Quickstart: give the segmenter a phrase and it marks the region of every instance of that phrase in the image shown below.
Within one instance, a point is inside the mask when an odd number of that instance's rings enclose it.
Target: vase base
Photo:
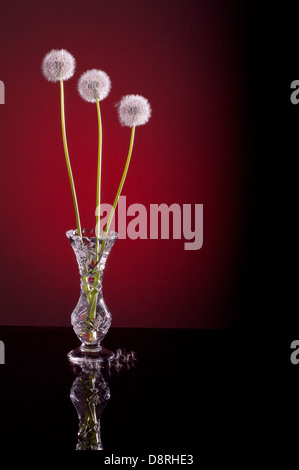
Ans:
[[[82,350],[82,346],[70,351],[67,355],[69,361],[81,367],[85,367],[95,369],[102,367],[106,363],[112,360],[115,356],[113,352],[101,346],[95,351],[89,350]]]

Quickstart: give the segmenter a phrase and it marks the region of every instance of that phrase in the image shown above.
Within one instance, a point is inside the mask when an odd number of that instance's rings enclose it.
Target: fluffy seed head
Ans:
[[[109,76],[105,72],[100,70],[93,69],[85,72],[80,78],[78,82],[78,90],[81,97],[85,100],[89,102],[96,102],[96,98],[100,101],[107,97],[110,91],[111,87],[111,82]]]
[[[52,49],[44,58],[42,64],[42,71],[45,78],[50,81],[55,82],[62,80],[67,80],[73,76],[75,69],[75,60],[73,56],[67,51],[63,49],[59,50]]]
[[[131,127],[141,125],[147,123],[151,115],[151,108],[149,103],[147,99],[139,95],[127,95],[123,97],[118,105],[118,113],[120,121],[122,125]]]

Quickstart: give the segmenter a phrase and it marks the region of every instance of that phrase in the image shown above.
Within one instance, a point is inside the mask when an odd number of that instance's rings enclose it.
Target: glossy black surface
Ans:
[[[233,454],[237,448],[257,448],[261,429],[270,425],[274,415],[279,413],[279,407],[271,409],[281,385],[278,380],[280,376],[287,387],[289,376],[283,374],[283,366],[293,372],[288,355],[290,346],[285,342],[285,358],[277,354],[271,356],[266,343],[240,331],[187,330],[167,329],[125,329],[111,328],[103,343],[105,347],[114,351],[118,348],[137,352],[137,361],[135,367],[106,375],[112,396],[102,414],[101,435],[105,451],[126,455],[150,452],[190,454],[218,453],[222,449]],[[1,418],[0,449],[58,449],[68,451],[75,450],[77,440],[78,422],[76,411],[70,400],[70,389],[79,371],[68,362],[66,355],[69,350],[79,345],[72,328],[0,327],[0,338],[5,344],[5,364],[0,366],[1,389],[0,414]],[[275,364],[275,357],[281,359]]]

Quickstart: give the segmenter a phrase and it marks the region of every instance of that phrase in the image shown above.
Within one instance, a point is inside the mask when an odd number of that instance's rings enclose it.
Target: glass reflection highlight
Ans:
[[[115,352],[113,360],[107,362],[91,363],[87,362],[81,366],[80,371],[72,385],[70,393],[70,398],[77,412],[79,420],[78,438],[76,448],[76,450],[103,450],[101,435],[101,416],[111,396],[110,389],[108,383],[107,376],[111,376],[114,373],[119,373],[121,369],[129,369],[135,365],[136,360],[136,353],[132,351],[127,354],[125,350],[119,349]]]

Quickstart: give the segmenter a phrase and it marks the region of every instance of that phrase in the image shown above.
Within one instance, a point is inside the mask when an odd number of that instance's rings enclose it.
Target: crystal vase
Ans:
[[[68,357],[70,361],[81,366],[90,366],[99,362],[112,359],[114,355],[112,352],[102,347],[101,342],[108,330],[111,324],[111,315],[104,301],[102,285],[105,266],[109,254],[118,236],[117,232],[110,232],[104,237],[97,238],[93,236],[86,237],[86,228],[83,232],[82,237],[78,236],[77,230],[70,230],[66,234],[74,251],[77,261],[79,269],[80,281],[80,296],[77,304],[71,315],[71,321],[74,330],[82,345],[76,349],[69,352]]]

